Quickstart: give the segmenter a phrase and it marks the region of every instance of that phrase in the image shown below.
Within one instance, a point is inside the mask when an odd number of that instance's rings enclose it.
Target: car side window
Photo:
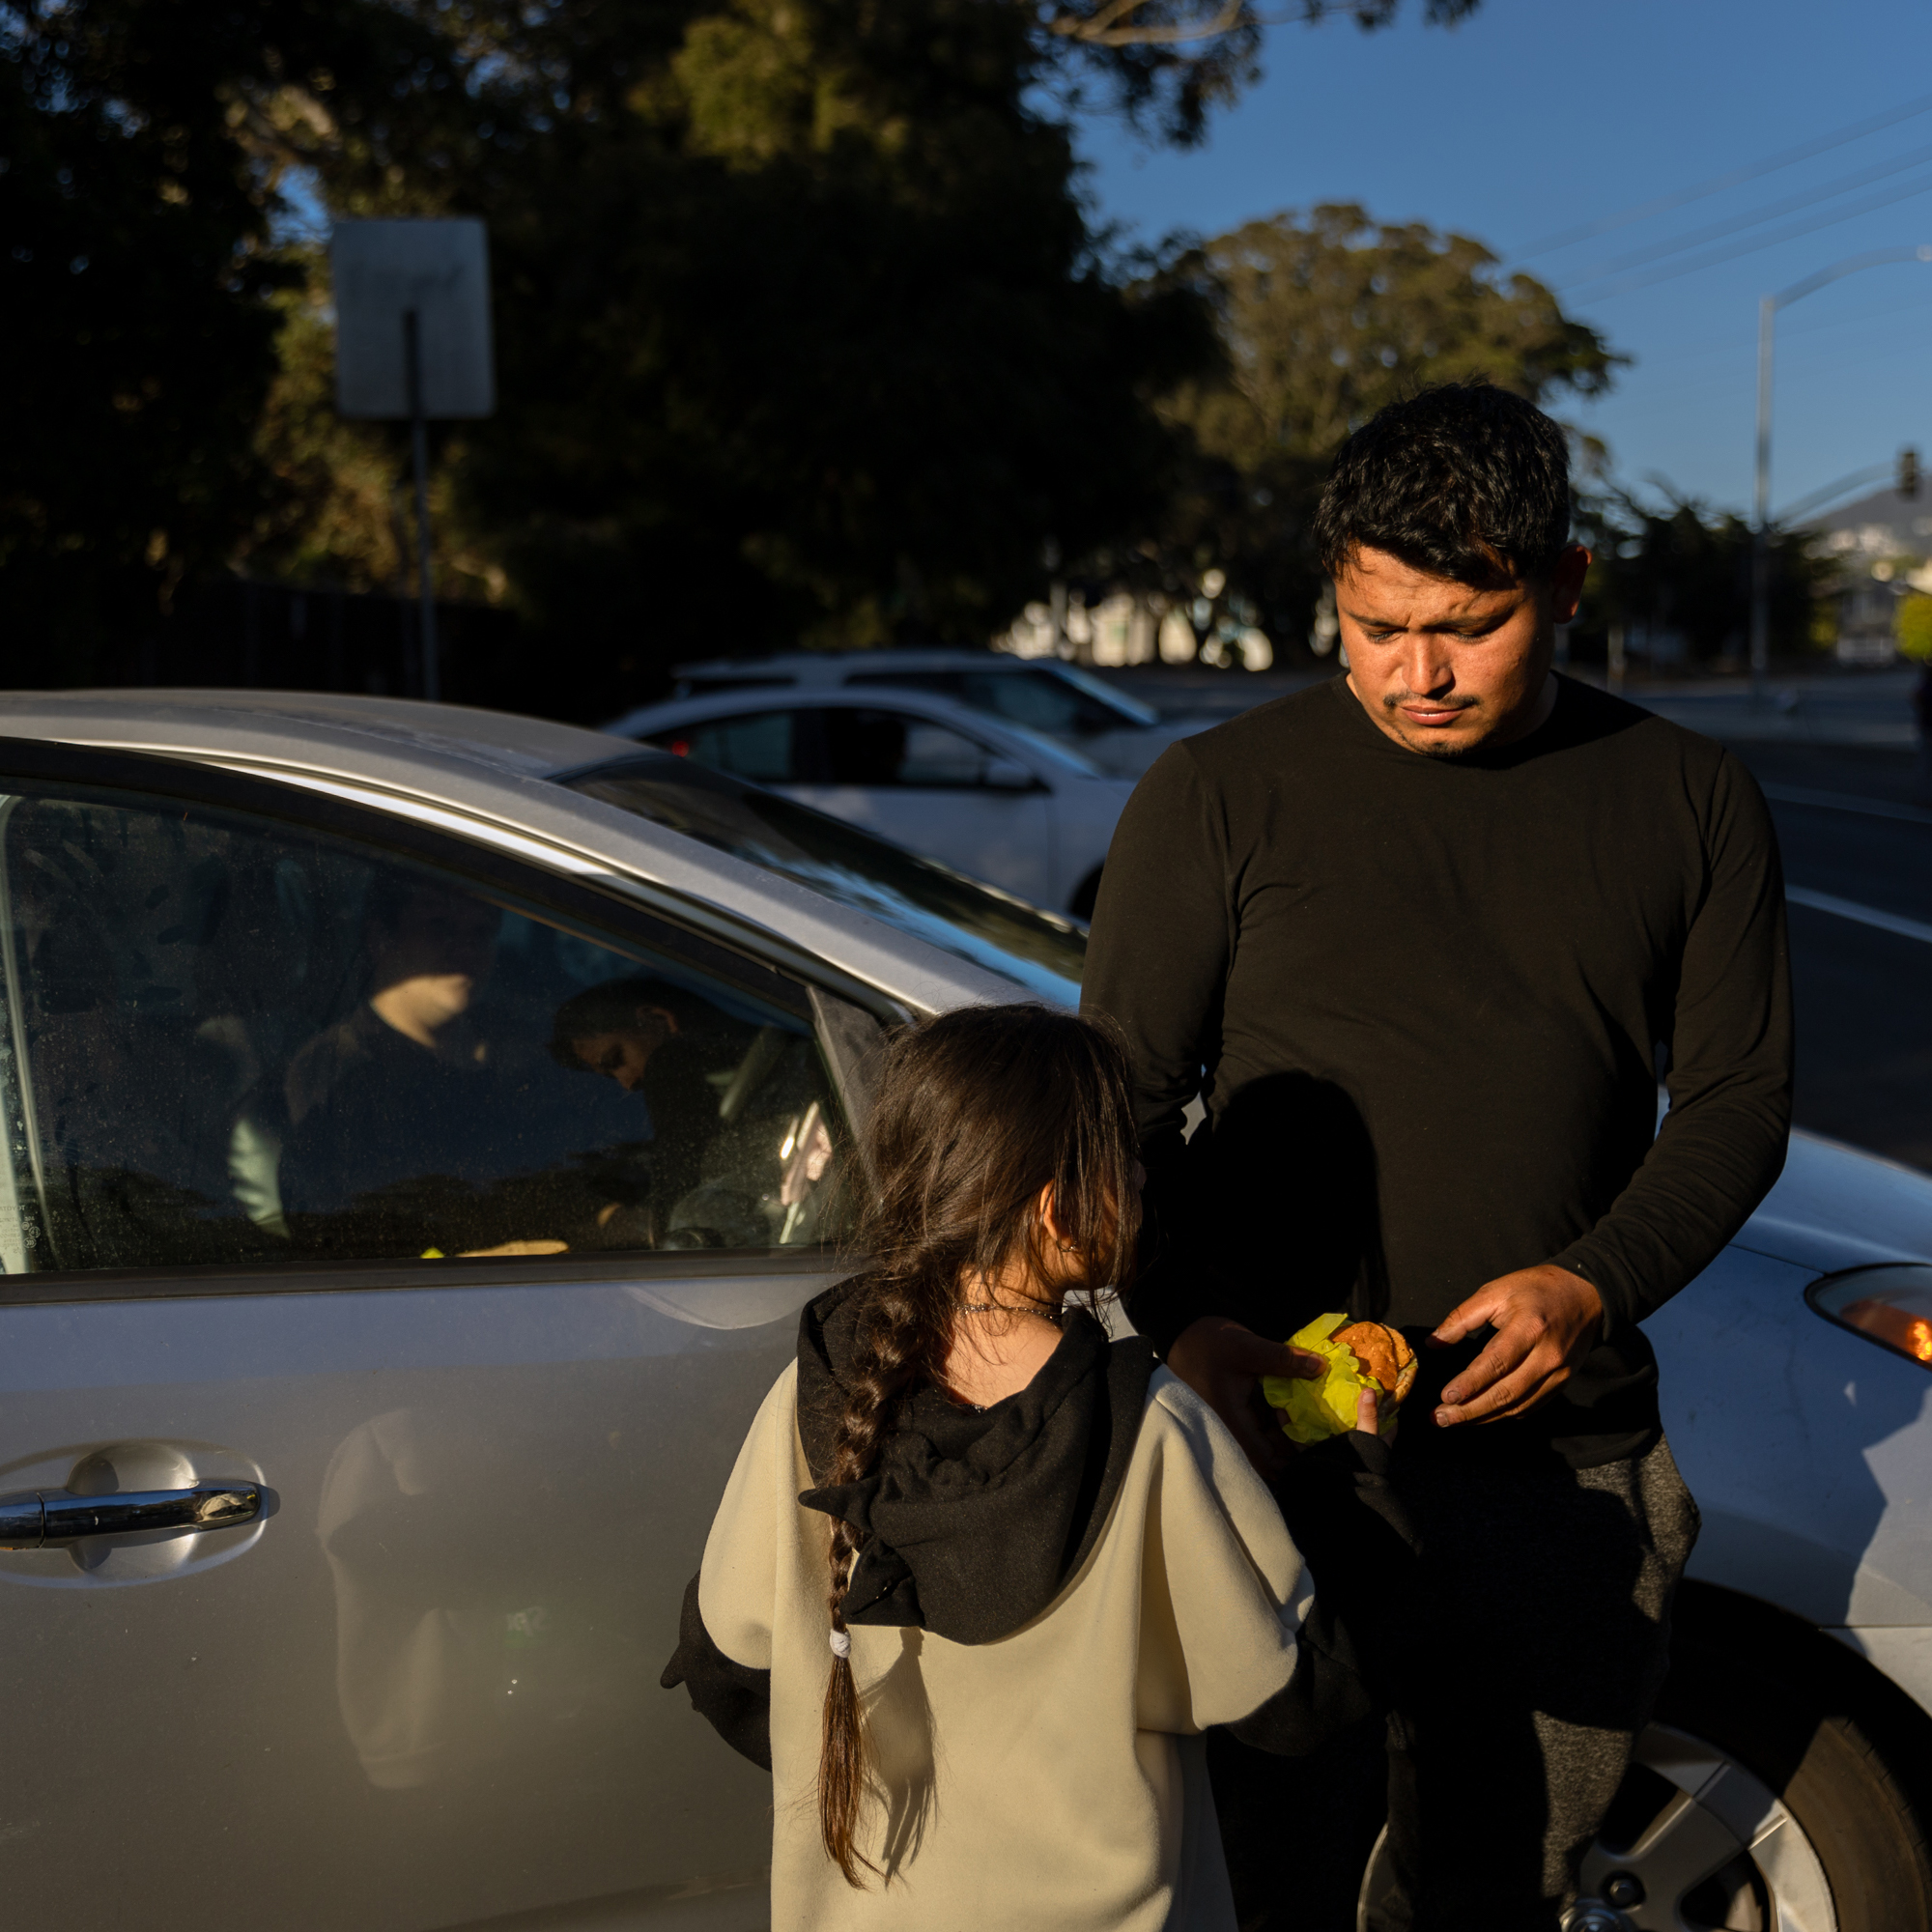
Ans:
[[[817,1242],[832,1236],[848,1134],[801,996],[794,1010],[668,937],[662,950],[594,935],[458,876],[331,835],[227,810],[66,790],[0,801],[0,952],[7,1006],[0,1059],[12,1163],[0,1163],[0,1260],[10,1271],[696,1248],[774,1249]]]
[[[837,786],[941,788],[975,787],[983,783],[990,753],[967,736],[916,715],[885,709],[838,707],[824,712],[824,743],[829,781]]]
[[[657,734],[650,742],[672,753],[758,783],[787,783],[803,781],[798,716],[794,711],[778,710],[724,718],[687,725]]]

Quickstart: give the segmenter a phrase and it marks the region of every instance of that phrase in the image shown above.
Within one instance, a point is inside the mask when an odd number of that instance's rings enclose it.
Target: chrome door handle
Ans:
[[[259,1485],[208,1483],[183,1489],[80,1495],[65,1490],[40,1491],[0,1496],[0,1548],[23,1549],[93,1536],[178,1528],[201,1531],[237,1526],[251,1521],[261,1514],[263,1499]]]

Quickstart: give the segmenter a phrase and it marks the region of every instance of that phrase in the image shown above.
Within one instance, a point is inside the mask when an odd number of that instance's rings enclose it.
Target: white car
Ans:
[[[1175,738],[1205,727],[1213,717],[1164,718],[1094,673],[1059,660],[1022,659],[983,649],[896,647],[862,651],[783,653],[756,659],[722,660],[679,666],[673,670],[673,698],[750,689],[867,690],[890,687],[942,696],[1068,744],[1105,772],[1137,778]],[[634,736],[627,718],[608,727]]]
[[[781,691],[752,682],[635,711],[610,729],[780,792],[1032,903],[1090,920],[1108,845],[1134,781],[1103,772],[1071,747],[1031,728],[920,691],[814,683]]]
[[[769,792],[695,764],[550,723],[390,700],[258,693],[94,693],[0,697],[0,1648],[13,1663],[0,1783],[7,1923],[55,1932],[762,1932],[771,1785],[658,1682],[718,1499],[754,1408],[796,1346],[798,1310],[843,1270],[830,1209],[887,1024],[980,1000],[1077,998],[1081,933]],[[1921,1932],[1932,1920],[1932,1179],[1798,1133],[1781,1182],[1720,1259],[1651,1321],[1674,1451],[1704,1513],[1657,1720],[1589,1861],[1584,1932]],[[366,1007],[368,941],[406,904],[437,907],[481,977],[470,1018],[494,1053],[440,1065],[512,1100],[505,1161],[431,1169],[413,1131],[387,1140],[361,1212],[302,1200],[255,1103]],[[559,1021],[607,991],[677,1009],[683,1071],[634,1094],[544,1052]],[[631,1205],[559,1241],[430,1241],[421,1221],[502,1181],[501,1213],[526,1217],[528,1170],[564,1191],[628,1171]],[[469,1116],[440,1124],[459,1152]]]

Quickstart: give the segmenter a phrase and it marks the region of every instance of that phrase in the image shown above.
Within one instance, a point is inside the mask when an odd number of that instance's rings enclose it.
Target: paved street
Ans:
[[[1793,900],[1790,913],[1799,1032],[1797,1116],[1800,1125],[1932,1171],[1932,809],[1911,804],[1912,752],[1905,750],[1744,744],[1737,747],[1770,792]],[[1813,894],[1893,916],[1904,929],[1890,930],[1802,900]]]
[[[1754,709],[1736,682],[1629,693],[1634,700],[1733,744],[1770,794],[1787,871],[1800,1050],[1795,1117],[1804,1127],[1932,1172],[1932,802],[1916,785],[1908,696],[1912,672],[1893,671],[1861,677],[1774,680],[1770,703]],[[1114,672],[1123,687],[1169,713],[1225,717],[1310,682],[1304,675],[1205,672]]]

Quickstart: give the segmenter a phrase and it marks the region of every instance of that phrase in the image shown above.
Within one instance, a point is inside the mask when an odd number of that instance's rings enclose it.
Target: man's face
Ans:
[[[1576,545],[1564,552],[1548,580],[1514,582],[1502,589],[1481,589],[1417,569],[1385,552],[1357,546],[1334,580],[1341,637],[1349,656],[1348,683],[1369,715],[1397,743],[1427,755],[1458,757],[1485,745],[1505,745],[1542,724],[1553,702],[1554,627],[1574,617],[1590,554]]]
[[[639,1087],[651,1058],[666,1039],[678,1031],[670,1014],[657,1009],[639,1009],[634,1026],[571,1039],[571,1047],[582,1067],[612,1079],[628,1093]]]

